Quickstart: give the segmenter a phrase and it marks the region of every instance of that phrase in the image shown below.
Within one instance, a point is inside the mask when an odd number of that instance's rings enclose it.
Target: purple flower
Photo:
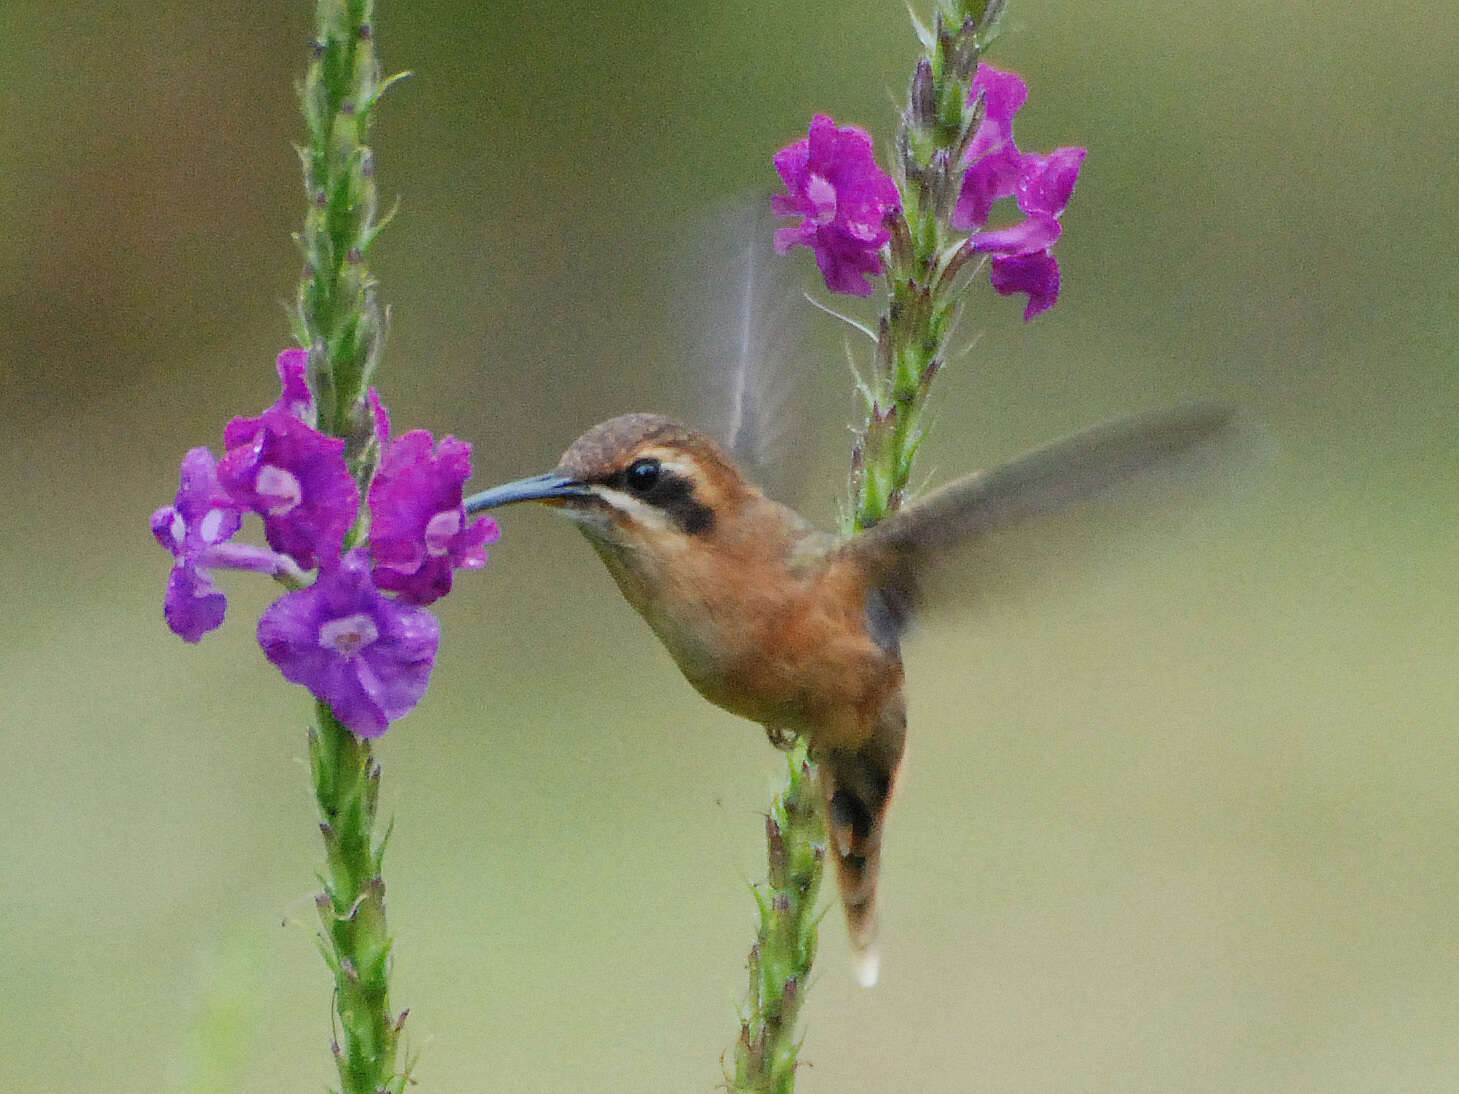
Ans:
[[[270,409],[279,410],[311,425],[316,425],[313,397],[307,382],[308,352],[300,347],[292,347],[278,353],[276,360],[276,369],[281,385],[281,396]],[[256,423],[259,419],[251,419]]]
[[[182,461],[179,488],[173,505],[158,509],[151,517],[151,529],[158,542],[175,556],[176,563],[169,577],[163,612],[170,629],[192,643],[222,624],[226,610],[226,597],[212,585],[205,567],[208,550],[231,539],[241,528],[241,515],[236,505],[219,484],[216,460],[209,450],[200,446],[189,451]]]
[[[962,189],[951,220],[954,228],[973,231],[969,244],[973,250],[992,254],[991,281],[1000,294],[1025,293],[1030,297],[1024,315],[1025,321],[1054,305],[1059,292],[1059,270],[1051,250],[1061,233],[1059,220],[1072,194],[1086,149],[1063,147],[1048,155],[1019,152],[1012,136],[1013,117],[1027,98],[1027,88],[1018,76],[980,64],[969,95],[983,95],[985,116],[969,147]],[[1008,228],[982,232],[995,202],[1014,196],[1025,220]]]
[[[1035,254],[1000,256],[994,258],[990,275],[993,288],[1001,294],[1025,293],[1029,296],[1024,315],[1025,322],[1054,305],[1057,299],[1060,282],[1058,263],[1048,251]]]
[[[375,580],[381,588],[397,591],[405,601],[425,605],[450,592],[454,568],[480,568],[486,561],[485,545],[497,541],[500,529],[487,517],[468,524],[462,503],[463,485],[471,475],[470,445],[447,436],[434,452],[431,433],[415,429],[390,444],[370,486],[368,499],[372,515],[370,546],[375,566]]]
[[[295,348],[278,355],[281,397],[258,417],[232,419],[223,434],[227,450],[220,462],[205,448],[194,449],[184,458],[176,502],[152,514],[152,533],[175,557],[163,608],[169,626],[189,642],[222,624],[226,597],[210,583],[209,569],[221,567],[258,571],[284,580],[292,589],[267,609],[258,623],[258,639],[266,655],[289,680],[306,685],[354,734],[376,737],[418,702],[428,684],[439,642],[439,624],[422,606],[450,591],[453,569],[482,567],[499,530],[489,517],[468,524],[461,496],[470,471],[470,446],[449,436],[436,447],[428,431],[414,431],[391,443],[389,417],[373,387],[366,394],[375,444],[382,456],[369,494],[375,525],[370,551],[362,548],[343,554],[344,540],[359,515],[360,492],[344,460],[345,440],[319,433],[307,377],[308,354]],[[261,513],[270,549],[231,542],[247,510]],[[302,587],[316,567],[313,584]]]
[[[891,238],[884,221],[889,213],[900,209],[900,197],[894,181],[876,166],[870,135],[857,127],[837,127],[830,117],[817,114],[810,127],[808,138],[786,147],[774,156],[774,163],[789,193],[771,197],[775,214],[802,216],[801,223],[775,231],[775,249],[782,255],[798,244],[812,247],[829,290],[861,296],[871,295],[872,287],[864,275],[882,272],[879,250]]]
[[[227,605],[226,596],[213,585],[207,571],[194,563],[185,562],[174,566],[169,576],[164,597],[164,617],[170,629],[186,641],[197,643],[204,634],[221,626],[225,618]]]
[[[439,624],[429,612],[384,596],[371,579],[369,562],[362,551],[353,551],[322,571],[317,581],[307,588],[286,594],[263,612],[257,636],[266,656],[289,680],[306,686],[316,697],[328,703],[341,722],[359,736],[375,737],[414,707],[427,687],[439,643]]]
[[[1016,74],[979,64],[970,88],[969,103],[983,95],[984,117],[970,144],[964,159],[967,166],[962,190],[952,217],[952,225],[962,231],[980,227],[986,222],[994,201],[1015,194],[1022,158],[1014,144],[1012,127],[1014,117],[1027,99],[1027,87]]]
[[[302,348],[292,347],[281,352],[276,358],[276,368],[281,381],[282,393],[275,407],[288,413],[312,425],[316,424],[313,397],[307,383],[308,352]]]
[[[152,515],[151,528],[158,542],[175,556],[176,564],[171,572],[164,600],[164,615],[170,628],[187,641],[195,642],[224,621],[227,598],[211,584],[209,569],[218,568],[239,569],[302,580],[303,576],[286,557],[264,548],[228,542],[241,528],[241,511],[219,482],[217,461],[209,450],[201,447],[190,450],[182,461],[180,488],[173,505],[161,508]]]
[[[304,380],[305,355],[302,349],[282,352],[277,363],[284,394],[258,418],[234,418],[224,432],[226,453],[219,467],[219,479],[238,505],[263,515],[268,543],[307,569],[338,556],[344,536],[356,518],[360,492],[343,459],[345,441],[320,434],[310,423],[313,403]]]
[[[1047,155],[1029,153],[1024,157],[1026,168],[1018,183],[1018,197],[1020,208],[1029,213],[1045,213],[1055,216],[1062,214],[1071,198],[1081,166],[1087,154],[1087,150],[1079,147],[1063,147]]]

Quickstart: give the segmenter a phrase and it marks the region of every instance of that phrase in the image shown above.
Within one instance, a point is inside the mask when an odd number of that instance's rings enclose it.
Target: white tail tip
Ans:
[[[860,987],[868,989],[874,987],[878,981],[880,968],[880,953],[878,947],[872,946],[856,955],[855,960],[855,974]]]

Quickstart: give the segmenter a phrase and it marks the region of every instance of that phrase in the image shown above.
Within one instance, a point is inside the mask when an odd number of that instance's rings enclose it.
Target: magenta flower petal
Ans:
[[[281,397],[259,417],[231,419],[224,431],[226,453],[218,468],[219,480],[236,505],[263,515],[268,543],[307,570],[339,554],[343,538],[358,512],[359,491],[343,460],[344,440],[324,436],[314,428],[314,405],[307,383],[307,351],[296,348],[280,352],[276,363],[281,385]]]
[[[367,393],[367,401],[372,414],[376,442],[382,451],[389,442],[391,425],[388,413],[379,396],[376,388],[370,387]]]
[[[277,357],[276,366],[281,386],[281,396],[265,413],[272,412],[299,420],[311,426],[316,424],[313,398],[307,384],[307,351],[297,347],[282,351]],[[225,431],[225,448],[232,449],[238,442],[229,439],[229,430],[239,437],[254,437],[262,427],[263,415],[253,418],[234,418]]]
[[[779,151],[773,161],[789,193],[772,196],[772,209],[778,215],[803,217],[800,223],[775,231],[775,247],[780,254],[799,244],[811,247],[830,290],[864,296],[873,291],[864,275],[881,273],[879,250],[891,237],[884,224],[888,214],[900,209],[900,196],[892,179],[877,167],[870,136],[858,127],[837,127],[829,116],[816,115],[806,138]]]
[[[328,703],[339,720],[359,736],[376,737],[415,706],[427,687],[439,643],[439,624],[428,611],[385,597],[371,579],[369,564],[362,551],[352,551],[335,566],[323,570],[314,585],[281,597],[263,613],[258,626],[258,640],[266,655],[290,681],[304,685],[318,698]]]
[[[789,252],[794,246],[801,245],[813,246],[815,238],[815,227],[810,221],[806,221],[799,225],[779,228],[773,233],[774,248],[777,254],[783,255]]]
[[[1022,255],[1050,249],[1061,235],[1061,226],[1056,217],[1048,213],[1036,212],[1030,214],[1023,222],[1005,229],[976,233],[969,238],[974,251],[999,253],[1009,255]]]
[[[996,201],[1016,195],[1024,166],[1024,158],[1010,142],[1001,148],[984,156],[970,165],[965,173],[961,190],[951,220],[952,226],[959,230],[974,230],[985,224]]]
[[[1019,152],[1013,137],[1013,118],[1027,99],[1027,86],[1015,75],[980,64],[970,91],[970,102],[982,93],[986,112],[964,160],[966,170],[951,221],[954,228],[971,232],[971,249],[994,255],[989,274],[995,289],[1002,294],[1022,292],[1029,295],[1024,317],[1026,321],[1055,304],[1059,290],[1059,270],[1050,250],[1062,234],[1059,219],[1071,197],[1086,152],[1084,148],[1062,147],[1047,155]],[[1005,228],[982,231],[996,202],[1015,196],[1024,221]]]
[[[176,563],[170,575],[164,601],[164,616],[170,628],[185,640],[195,642],[222,623],[226,610],[226,596],[212,586],[207,574],[210,551],[233,537],[241,528],[241,515],[235,502],[225,493],[218,479],[216,459],[207,448],[190,449],[181,463],[179,488],[173,505],[159,509],[151,516],[151,531],[159,543],[173,554]]]
[[[988,220],[993,202],[1016,195],[1020,180],[1027,170],[1026,157],[1017,149],[1013,136],[1013,118],[1027,99],[1027,87],[1016,74],[979,64],[968,95],[970,105],[981,93],[984,103],[984,117],[963,159],[967,169],[952,219],[953,227],[962,230],[980,229]]]
[[[227,604],[225,595],[214,587],[205,569],[189,562],[176,565],[170,573],[164,599],[164,617],[170,629],[180,637],[189,642],[198,642],[204,634],[223,625]]]
[[[1087,149],[1076,147],[1064,147],[1046,155],[1031,153],[1024,157],[1025,169],[1017,183],[1018,205],[1026,212],[1043,212],[1056,216],[1064,211],[1072,195],[1082,163],[1087,155]]]
[[[468,523],[462,503],[464,482],[471,476],[470,445],[448,436],[435,447],[430,432],[414,429],[388,446],[369,491],[368,500],[372,514],[370,545],[375,567],[375,579],[381,588],[398,591],[404,601],[425,605],[450,592],[453,571],[458,568],[480,568],[487,560],[485,546],[499,538],[499,527],[488,517]]]
[[[307,383],[308,352],[302,348],[294,347],[283,351],[277,356],[276,367],[281,383],[282,394],[275,407],[314,425],[314,407],[312,394]]]
[[[1060,286],[1058,263],[1048,251],[1025,255],[996,256],[992,259],[990,277],[994,289],[1001,294],[1026,293],[1029,299],[1024,314],[1025,321],[1052,307],[1057,300]]]
[[[173,505],[157,510],[151,518],[152,531],[159,543],[179,557],[195,555],[205,548],[230,539],[241,528],[241,515],[238,507],[218,482],[217,460],[207,448],[197,447],[189,451],[182,460],[180,470],[180,486]]]
[[[883,270],[880,260],[875,252],[851,246],[822,246],[816,250],[816,259],[828,289],[834,292],[860,296],[870,296],[874,287],[865,277],[878,274]]]
[[[271,547],[293,558],[302,568],[309,569],[340,554],[343,538],[356,519],[360,492],[343,459],[345,440],[327,437],[276,405],[256,419],[233,419],[224,431],[228,450],[219,467],[219,480],[238,505],[263,515],[266,537]]]
[[[968,103],[973,103],[981,93],[984,98],[984,118],[974,136],[965,159],[969,164],[1013,141],[1012,130],[1014,116],[1026,101],[1028,93],[1027,87],[1017,74],[1000,70],[988,64],[979,64],[970,88]]]

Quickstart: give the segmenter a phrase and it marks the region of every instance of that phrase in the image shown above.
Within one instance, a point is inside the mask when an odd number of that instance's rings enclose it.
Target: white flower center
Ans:
[[[287,513],[300,504],[302,497],[302,487],[297,477],[287,470],[273,465],[264,465],[258,473],[255,483],[255,490],[267,502],[267,515],[281,515]]]
[[[462,524],[462,515],[459,509],[439,511],[429,519],[425,528],[424,537],[428,553],[433,556],[442,556],[448,553],[451,539],[460,532]]]
[[[321,625],[318,634],[320,646],[337,652],[347,657],[357,653],[377,640],[379,632],[374,620],[367,613],[357,613],[352,615],[331,620]]]
[[[199,533],[204,542],[210,544],[217,543],[226,514],[224,510],[214,508],[207,512],[199,525]]]
[[[812,173],[807,180],[806,194],[816,211],[811,219],[818,224],[828,224],[836,218],[837,197],[834,185],[828,179]]]
[[[172,539],[174,543],[180,546],[183,542],[186,534],[186,523],[184,518],[180,512],[174,508],[169,530]]]

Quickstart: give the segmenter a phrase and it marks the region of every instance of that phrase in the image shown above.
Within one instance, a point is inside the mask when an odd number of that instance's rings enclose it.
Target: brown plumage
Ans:
[[[466,502],[472,512],[526,499],[562,506],[586,535],[631,605],[643,616],[691,684],[711,703],[763,725],[772,739],[804,734],[820,764],[832,853],[853,942],[863,958],[863,982],[875,981],[875,897],[883,829],[904,746],[906,719],[900,639],[935,561],[972,538],[1088,500],[1113,487],[1193,457],[1231,434],[1232,413],[1224,407],[1197,407],[1108,423],[992,470],[963,477],[888,517],[877,527],[844,539],[818,531],[755,487],[712,440],[656,414],[630,414],[599,424],[574,442],[553,472],[480,493]]]

